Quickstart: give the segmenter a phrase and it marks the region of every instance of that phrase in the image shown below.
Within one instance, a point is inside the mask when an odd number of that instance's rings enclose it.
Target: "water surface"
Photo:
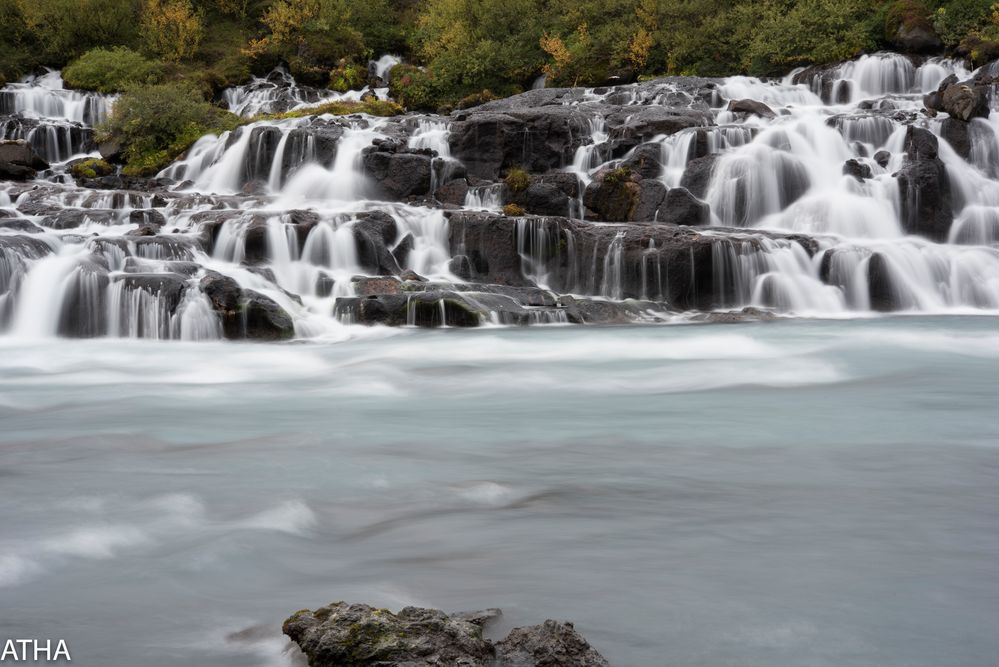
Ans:
[[[899,318],[846,321],[799,321],[723,326],[364,331],[349,342],[272,345],[105,340],[0,340],[0,636],[66,638],[76,665],[292,665],[278,627],[289,612],[342,599],[398,608],[411,603],[453,610],[502,606],[508,625],[567,618],[615,665],[973,667],[993,664],[999,652],[995,623],[999,615],[999,330],[995,317]]]

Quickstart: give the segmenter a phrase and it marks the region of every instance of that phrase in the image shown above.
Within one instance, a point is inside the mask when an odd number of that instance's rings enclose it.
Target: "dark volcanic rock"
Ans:
[[[953,118],[964,121],[969,121],[973,118],[982,117],[988,117],[990,111],[987,91],[984,87],[965,84],[952,84],[943,89],[940,100],[941,108]]]
[[[39,170],[48,168],[48,163],[39,156],[28,142],[23,140],[0,140],[0,180],[29,180],[34,178]]]
[[[605,667],[609,664],[569,624],[548,620],[543,625],[514,629],[506,639],[495,644],[482,637],[482,627],[500,615],[499,610],[448,615],[438,610],[408,607],[395,614],[385,609],[376,609],[367,605],[339,602],[314,611],[304,610],[297,612],[284,622],[283,630],[302,649],[311,667]]]
[[[399,200],[409,197],[429,194],[432,182],[433,159],[430,155],[401,152],[394,152],[366,149],[363,158],[364,172],[373,182],[378,199]]]
[[[288,340],[294,336],[294,324],[287,312],[271,299],[255,291],[241,289],[238,283],[233,279],[213,271],[207,271],[200,283],[201,291],[208,297],[213,309],[220,317],[224,337],[231,340],[248,339],[266,341]]]
[[[905,142],[906,160],[902,168],[896,175],[898,180],[902,206],[901,224],[907,233],[921,235],[939,242],[946,240],[953,219],[952,200],[950,183],[945,165],[938,157],[938,139],[927,130],[910,126],[907,130]]]
[[[843,173],[853,177],[859,181],[863,181],[872,177],[872,171],[869,165],[863,163],[856,159],[850,159],[845,162],[843,168]]]
[[[507,638],[497,643],[496,648],[500,664],[512,667],[609,667],[609,663],[589,645],[587,641],[576,631],[571,623],[563,623],[548,619],[541,625],[517,628],[511,631]]]
[[[941,135],[960,156],[966,160],[970,157],[971,148],[970,123],[948,116],[941,123]]]
[[[633,211],[638,204],[642,190],[637,178],[627,169],[600,172],[584,191],[583,202],[587,209],[592,211],[596,220],[611,222],[623,222],[631,220]],[[661,200],[661,196],[659,202],[654,203],[653,212]],[[648,204],[643,208],[649,208]]]
[[[767,105],[761,102],[750,99],[743,99],[739,100],[731,100],[727,108],[729,112],[733,112],[754,115],[768,119],[776,118],[776,113]]]
[[[576,148],[589,140],[588,118],[575,108],[559,106],[513,108],[520,96],[506,100],[508,110],[502,112],[485,110],[491,105],[484,105],[473,112],[463,112],[455,115],[449,139],[452,156],[464,162],[470,175],[490,180],[497,180],[501,172],[513,167],[521,167],[530,172],[547,172],[570,163]]]
[[[717,161],[718,154],[710,154],[706,156],[692,160],[688,163],[681,179],[680,185],[688,190],[695,196],[701,198],[705,197],[712,178],[714,167]]]
[[[709,205],[693,196],[688,190],[682,187],[670,189],[667,193],[657,220],[662,223],[669,224],[693,226],[706,226],[710,224],[711,215]]]

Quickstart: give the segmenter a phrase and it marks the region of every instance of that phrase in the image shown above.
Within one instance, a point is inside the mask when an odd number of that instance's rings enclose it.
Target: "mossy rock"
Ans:
[[[114,167],[103,159],[95,158],[88,158],[75,163],[70,167],[71,175],[76,179],[92,179],[112,174],[114,171]]]
[[[511,204],[506,204],[503,208],[504,215],[511,217],[517,217],[522,216],[526,214],[526,210],[522,207],[513,203],[509,203]]]

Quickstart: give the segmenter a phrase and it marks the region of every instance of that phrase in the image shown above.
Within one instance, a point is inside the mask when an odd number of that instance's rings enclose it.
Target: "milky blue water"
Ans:
[[[280,622],[293,611],[342,599],[395,608],[413,604],[455,610],[502,606],[507,626],[568,618],[615,666],[763,666],[979,667],[997,664],[999,639],[999,320],[990,317],[900,318],[846,321],[790,321],[742,325],[456,331],[369,331],[348,343],[268,345],[155,343],[130,340],[0,341],[0,637],[66,638],[75,666],[290,665],[298,660],[280,635]]]

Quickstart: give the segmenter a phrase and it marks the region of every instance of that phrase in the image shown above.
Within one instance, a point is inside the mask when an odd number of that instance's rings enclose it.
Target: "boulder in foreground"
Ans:
[[[540,625],[513,629],[505,640],[495,643],[483,637],[482,630],[487,623],[500,615],[499,610],[471,613],[446,614],[440,610],[406,607],[397,614],[365,605],[337,602],[314,611],[304,610],[294,613],[283,625],[284,632],[301,647],[311,667],[439,667],[445,665],[459,667],[608,667],[608,663],[574,629],[572,624],[549,620]]]

